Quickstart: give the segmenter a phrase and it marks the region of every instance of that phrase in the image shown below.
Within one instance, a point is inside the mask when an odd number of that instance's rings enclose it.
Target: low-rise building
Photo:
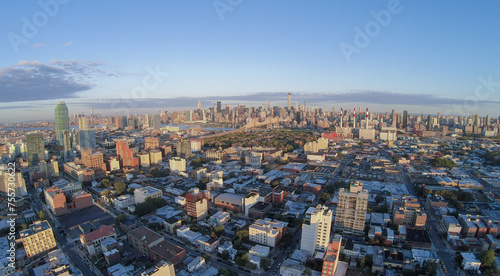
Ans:
[[[219,195],[215,198],[214,203],[218,208],[225,209],[233,212],[237,212],[239,213],[243,212],[243,208],[244,204],[243,201],[243,196],[234,194],[224,193]]]
[[[462,228],[460,224],[457,219],[453,216],[443,216],[441,222],[445,231],[447,231],[449,236],[454,237],[458,237],[462,230]]]
[[[251,207],[249,209],[249,217],[256,218],[265,218],[272,208],[272,203],[264,202],[259,201]]]
[[[125,209],[129,207],[130,206],[135,204],[135,197],[129,194],[124,194],[126,195],[121,195],[114,199],[113,203],[115,207],[116,208],[120,210],[121,209]]]
[[[462,262],[462,268],[465,270],[474,270],[476,271],[480,269],[481,263],[476,257],[473,253],[466,253],[462,252],[460,253],[463,259]]]
[[[208,223],[212,226],[224,225],[225,224],[230,221],[230,213],[221,211],[219,211],[213,215],[208,219]]]
[[[252,241],[272,247],[275,247],[279,242],[282,236],[286,231],[287,226],[282,222],[273,221],[266,219],[259,219],[249,227],[249,239]]]
[[[81,244],[85,247],[90,256],[93,256],[103,251],[102,250],[101,243],[108,238],[112,238],[116,239],[117,237],[116,233],[113,226],[103,225],[98,229],[89,233],[80,235],[80,240]]]
[[[203,257],[199,256],[195,258],[187,265],[187,268],[188,272],[192,272],[199,268],[205,264],[205,259]]]
[[[142,203],[148,198],[159,198],[163,196],[162,190],[153,187],[147,186],[146,187],[142,187],[134,190],[134,200],[136,204],[138,204]]]

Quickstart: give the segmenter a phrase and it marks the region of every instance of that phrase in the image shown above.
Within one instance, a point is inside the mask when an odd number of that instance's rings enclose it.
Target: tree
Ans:
[[[159,231],[163,229],[164,228],[163,224],[156,222],[154,223],[150,223],[148,224],[148,228]]]
[[[128,217],[124,214],[122,214],[118,215],[115,219],[115,225],[119,225],[119,223],[126,220],[127,218]]]
[[[101,180],[101,185],[107,188],[108,187],[110,187],[110,183],[109,179],[106,178]]]
[[[437,266],[436,262],[429,260],[426,260],[422,269],[423,274],[428,275],[436,275],[437,267]]]
[[[220,269],[219,271],[218,269],[218,273],[217,276],[238,276],[238,272],[237,274],[236,272],[224,269]]]
[[[190,164],[193,169],[195,169],[201,167],[202,167],[203,162],[202,161],[201,157],[196,157],[198,158],[193,159]]]
[[[330,184],[325,187],[325,188],[327,192],[327,193],[332,194],[334,193],[336,189],[335,185]]]
[[[331,197],[332,196],[328,193],[323,193],[320,195],[320,199],[323,201],[326,201],[330,199]]]
[[[304,272],[304,275],[309,276],[313,275],[312,274],[312,272],[311,268],[306,268]]]
[[[114,183],[114,187],[116,191],[117,194],[123,194],[123,192],[125,192],[127,188],[127,185],[123,182],[119,181]]]
[[[140,217],[150,213],[157,210],[157,209],[167,205],[167,201],[165,199],[161,198],[147,198],[144,202],[136,205],[136,209],[135,211],[136,215]]]
[[[245,267],[246,267],[252,270],[257,270],[258,266],[256,264],[249,262],[248,261],[245,265]]]
[[[361,258],[359,262],[358,267],[363,268],[365,267],[366,259],[366,257],[365,256]]]
[[[209,178],[206,177],[202,179],[195,185],[201,190],[206,190],[207,186],[206,184],[209,182]]]
[[[236,232],[236,236],[241,240],[245,240],[249,238],[249,234],[248,230],[243,229],[243,230],[238,231]]]
[[[485,270],[483,273],[484,276],[500,276],[500,270],[498,269],[492,268],[488,268],[490,269]]]
[[[150,173],[153,177],[157,178],[155,177],[165,177],[169,175],[169,173],[165,170],[161,170],[157,168],[152,168],[154,169],[151,169]]]
[[[488,269],[489,268],[493,268],[494,263],[495,259],[495,255],[494,250],[489,250],[485,251],[482,251],[479,255],[479,259],[481,262],[481,269],[484,270]]]
[[[432,159],[431,162],[432,165],[438,167],[445,167],[449,169],[451,169],[456,166],[456,163],[452,160],[440,158],[434,158],[436,159]]]
[[[274,188],[278,186],[279,186],[280,182],[279,180],[274,180],[271,184],[272,187]]]
[[[215,226],[213,230],[216,236],[219,237],[223,232],[224,234],[224,228],[221,226]]]
[[[245,254],[241,256],[236,258],[236,261],[235,261],[238,266],[245,266],[246,264],[249,260],[249,258],[247,254]]]
[[[221,257],[223,260],[227,260],[231,257],[230,256],[227,250],[224,250],[221,255]]]
[[[38,216],[40,220],[45,220],[46,217],[43,211],[44,210],[40,210],[38,213]]]
[[[272,262],[272,261],[264,257],[262,257],[260,261],[260,267],[265,270],[269,270],[267,269],[271,266]]]

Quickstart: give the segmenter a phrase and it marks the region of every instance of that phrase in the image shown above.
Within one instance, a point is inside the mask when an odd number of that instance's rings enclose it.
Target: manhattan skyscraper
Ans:
[[[66,102],[58,102],[55,108],[55,120],[56,134],[56,138],[58,141],[59,145],[63,145],[63,131],[67,130],[68,132],[69,130],[69,120],[68,109],[65,103]]]

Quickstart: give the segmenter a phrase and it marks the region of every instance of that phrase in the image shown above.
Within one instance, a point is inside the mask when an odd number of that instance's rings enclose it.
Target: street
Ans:
[[[432,214],[429,210],[425,210],[428,218],[429,218],[426,224],[427,229],[434,248],[435,247],[438,257],[443,260],[446,267],[449,275],[458,275],[458,273],[455,269],[454,258],[437,232],[438,224],[439,222],[435,220]],[[401,172],[401,177],[408,190],[411,195],[418,197],[415,192],[413,185],[410,180],[408,175],[404,169],[404,166],[398,165]],[[421,202],[423,206],[423,202],[421,201]]]

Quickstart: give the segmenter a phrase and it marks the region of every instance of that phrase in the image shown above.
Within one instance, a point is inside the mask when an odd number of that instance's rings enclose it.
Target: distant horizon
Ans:
[[[249,101],[254,97],[265,94],[271,98],[270,103],[271,108],[277,106],[284,108],[288,105],[287,98],[281,99],[283,95],[287,96],[288,92],[278,92],[274,93],[259,93],[236,96],[220,96],[198,97],[157,98],[123,99],[88,99],[82,98],[60,99],[44,103],[48,118],[35,120],[0,121],[1,124],[10,123],[54,122],[54,108],[58,102],[65,102],[68,107],[70,116],[81,115],[89,116],[92,108],[94,114],[106,117],[120,115],[126,116],[131,115],[157,114],[161,111],[177,111],[196,110],[198,101],[200,101],[204,110],[211,108],[216,101],[221,101],[222,108],[228,103],[232,109],[239,104],[248,107],[260,107],[267,103],[267,99]],[[322,97],[306,99],[305,94],[297,93],[292,93],[292,108],[297,103],[302,106],[305,98],[307,110],[311,110],[315,107],[331,112],[334,107],[337,114],[341,108],[352,111],[360,107],[363,114],[368,107],[370,113],[390,114],[394,108],[397,114],[401,114],[406,110],[412,116],[425,115],[435,116],[439,113],[443,116],[472,116],[476,114],[481,117],[489,116],[493,118],[500,117],[500,111],[496,114],[490,114],[479,108],[475,109],[477,113],[463,114],[453,114],[454,111],[466,110],[467,106],[461,104],[460,99],[450,99],[436,98],[429,95],[403,95],[407,97],[412,97],[416,99],[433,101],[432,105],[436,105],[431,112],[422,110],[418,112],[414,110],[421,105],[406,105],[406,108],[401,108],[402,105],[389,106],[385,104],[377,103],[353,102],[336,103],[332,105],[322,100],[337,96],[342,100],[346,100],[352,96],[356,99],[361,93],[321,93]],[[439,101],[453,101],[454,105],[440,105]],[[481,101],[481,104],[496,106],[496,102]],[[184,106],[165,106],[172,103],[184,103]],[[374,92],[378,97],[380,92]]]

